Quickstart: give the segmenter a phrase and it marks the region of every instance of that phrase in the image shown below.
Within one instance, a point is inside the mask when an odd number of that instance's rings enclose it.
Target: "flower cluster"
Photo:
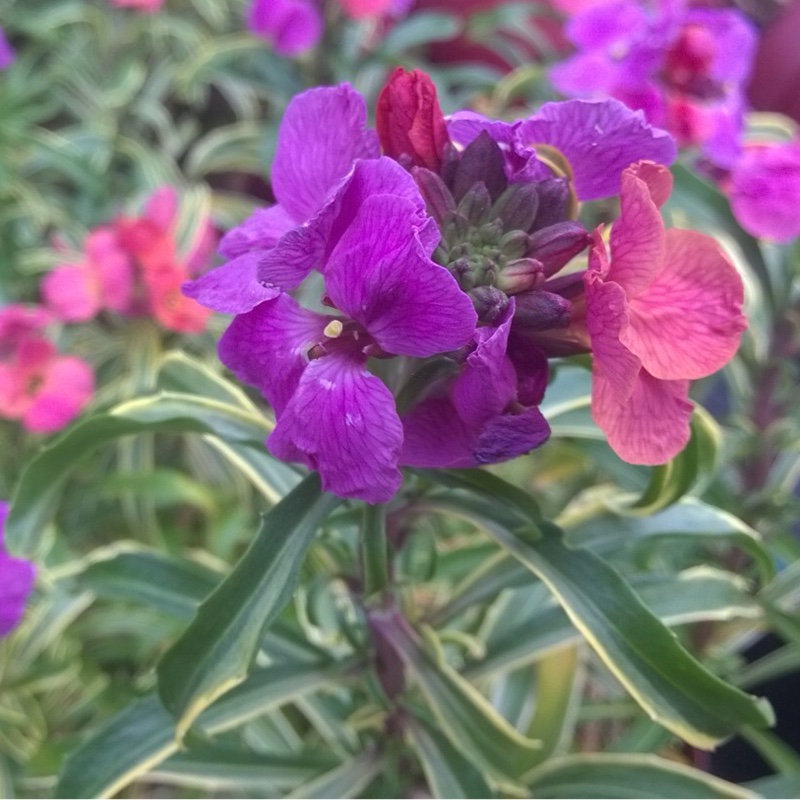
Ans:
[[[69,323],[89,321],[105,310],[128,316],[149,315],[166,328],[178,332],[195,333],[203,330],[210,313],[183,295],[180,290],[182,283],[205,268],[216,243],[214,230],[206,221],[199,227],[196,240],[185,258],[179,256],[174,238],[177,214],[177,195],[171,187],[164,187],[151,194],[140,217],[122,216],[90,232],[85,241],[83,254],[79,261],[58,266],[44,278],[41,288],[45,304],[57,319]]]
[[[721,167],[729,167],[737,157],[745,103],[744,90],[756,44],[755,30],[743,14],[733,9],[696,7],[687,0],[657,0],[650,4],[636,0],[605,0],[577,12],[568,22],[567,35],[579,50],[576,55],[551,69],[550,75],[555,87],[565,95],[573,97],[616,97],[630,107],[643,110],[651,124],[667,128],[682,146],[698,146],[709,160]]]
[[[538,408],[548,381],[548,358],[594,351],[593,417],[620,456],[640,464],[660,463],[677,453],[688,439],[688,380],[712,373],[731,357],[743,328],[741,279],[714,241],[693,232],[665,231],[658,208],[671,190],[666,164],[676,156],[672,138],[617,101],[550,103],[528,118],[508,124],[465,111],[445,119],[428,76],[397,69],[378,97],[375,132],[367,127],[365,101],[348,85],[308,90],[291,101],[280,128],[271,180],[278,203],[255,214],[223,238],[220,251],[228,263],[187,285],[184,291],[211,309],[236,315],[219,344],[220,359],[243,381],[257,387],[275,410],[276,425],[267,445],[277,457],[319,470],[325,490],[375,503],[391,498],[401,483],[400,466],[466,467],[499,462],[529,451],[546,441],[550,430]],[[598,231],[591,235],[576,219],[579,202],[621,194],[621,216],[611,230],[610,260]],[[577,269],[576,257],[589,248],[588,270]]]
[[[27,430],[37,433],[48,433],[58,430],[74,418],[88,401],[93,393],[93,374],[88,364],[76,357],[61,355],[44,332],[51,316],[43,308],[8,305],[0,309],[0,417],[19,421]]]
[[[0,501],[0,577],[0,637],[8,635],[17,625],[22,617],[27,599],[32,589],[35,578],[35,569],[33,564],[27,560],[11,557],[5,551],[3,540],[3,529],[8,510],[7,503]]]
[[[277,53],[286,56],[297,55],[315,46],[321,38],[323,29],[323,14],[319,0],[251,0],[247,13],[247,25],[251,33],[272,43]],[[403,16],[411,4],[410,0],[339,0],[339,4],[347,15],[354,19]]]

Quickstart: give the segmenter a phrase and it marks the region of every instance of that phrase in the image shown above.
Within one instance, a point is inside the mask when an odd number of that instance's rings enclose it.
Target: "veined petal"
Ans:
[[[410,201],[390,195],[377,195],[366,199],[355,219],[341,238],[326,267],[325,276],[326,291],[337,308],[362,324],[384,350],[389,353],[425,357],[459,348],[471,340],[477,318],[472,302],[445,268],[432,262],[423,252],[415,236],[416,207]]]
[[[645,369],[656,378],[669,380],[701,378],[719,369],[732,358],[737,349],[742,331],[746,328],[746,320],[742,314],[743,287],[740,275],[712,238],[694,231],[671,229],[666,233],[666,257],[663,266],[649,287],[628,302],[629,324],[620,334],[621,342],[640,359]]]
[[[236,316],[218,343],[219,359],[242,381],[258,388],[278,415],[282,412],[296,388],[301,375],[308,364],[308,350],[323,338],[323,332],[330,318],[302,309],[290,295],[281,294],[273,299],[261,303],[249,312]]]
[[[289,103],[280,126],[272,174],[272,184],[275,195],[281,205],[295,221],[301,222],[314,216],[351,170],[355,160],[377,158],[380,152],[376,132],[366,128],[367,118],[364,99],[348,83],[333,87],[313,88],[297,96]]]
[[[609,99],[600,101],[570,100],[565,102],[544,104],[536,114],[521,124],[517,132],[521,141],[534,148],[537,143],[550,145],[558,149],[567,159],[573,171],[573,181],[579,200],[591,200],[618,194],[622,171],[636,161],[649,160],[669,165],[676,157],[676,146],[671,136],[665,131],[650,126],[641,112],[632,111],[618,101]]]
[[[402,428],[391,393],[378,378],[370,374],[363,364],[346,354],[333,354],[311,361],[303,373],[296,389],[267,442],[269,448],[276,457],[287,460],[296,460],[298,452],[304,455],[304,462],[320,473],[323,489],[343,497],[358,498],[370,503],[388,502],[398,490],[401,482],[398,460],[403,438]]]
[[[274,247],[281,237],[303,220],[294,220],[282,206],[276,204],[267,208],[258,208],[240,224],[233,228],[223,236],[218,249],[221,256],[228,259],[233,259],[254,250],[266,250]]]
[[[665,463],[679,453],[688,442],[690,436],[689,421],[693,406],[688,400],[688,381],[659,381],[643,369],[639,372],[629,395],[622,398],[600,368],[593,371],[592,400],[592,418],[604,433],[612,449],[627,463],[654,465]]]
[[[430,468],[470,468],[478,465],[473,452],[477,434],[476,430],[462,419],[448,396],[425,399],[402,418],[404,432],[403,445],[400,460],[401,465]]]
[[[629,168],[622,173],[620,197],[621,213],[612,227],[610,239],[611,261],[606,278],[622,286],[628,298],[635,297],[651,282],[665,260],[665,230],[658,207],[652,200],[648,184],[635,175]]]
[[[263,254],[257,250],[240,256],[194,280],[183,284],[182,291],[188,297],[192,298],[204,306],[220,313],[229,314],[240,314],[248,312],[264,301],[272,299],[280,294],[279,290],[263,286],[257,278],[257,270]]]

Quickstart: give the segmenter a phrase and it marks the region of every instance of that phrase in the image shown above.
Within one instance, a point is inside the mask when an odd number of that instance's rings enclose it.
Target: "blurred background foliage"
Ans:
[[[302,565],[298,590],[263,638],[247,681],[206,708],[180,750],[172,744],[172,719],[154,702],[158,665],[202,601],[242,556],[266,512],[300,483],[301,472],[271,459],[261,444],[271,424],[258,399],[223,378],[213,350],[224,320],[197,336],[168,334],[144,320],[118,325],[103,321],[61,332],[63,347],[91,358],[100,386],[90,419],[41,451],[42,440],[0,422],[0,496],[16,495],[26,550],[41,566],[35,600],[18,631],[0,642],[0,794],[5,797],[140,796],[387,796],[690,797],[791,796],[800,790],[800,757],[791,745],[794,699],[777,702],[778,732],[745,726],[741,735],[767,764],[746,775],[683,741],[631,698],[631,687],[589,648],[542,579],[512,560],[494,537],[449,513],[427,474],[416,475],[419,503],[390,507],[385,521],[399,603],[420,636],[410,649],[414,684],[399,708],[387,694],[366,629],[359,511],[344,504],[327,519]],[[83,242],[88,231],[123,211],[134,212],[154,188],[169,183],[181,192],[179,239],[186,247],[198,218],[207,213],[222,232],[271,199],[268,170],[279,120],[290,97],[310,85],[348,80],[372,102],[391,66],[424,68],[435,80],[445,112],[468,106],[494,116],[518,115],[553,97],[542,63],[565,51],[554,8],[538,3],[502,3],[464,16],[450,4],[425,4],[395,24],[351,20],[329,1],[323,45],[301,58],[285,59],[246,31],[241,0],[169,0],[158,14],[141,14],[96,0],[5,0],[2,23],[18,54],[14,66],[0,75],[0,301],[37,302],[39,278]],[[672,224],[696,228],[719,238],[746,280],[750,326],[738,357],[724,372],[694,386],[694,396],[711,411],[696,413],[692,443],[673,463],[653,470],[622,463],[589,418],[589,372],[575,362],[557,365],[543,408],[555,432],[549,446],[492,472],[538,499],[544,516],[564,528],[566,544],[592,552],[626,578],[644,603],[712,673],[749,692],[800,668],[799,412],[796,404],[800,247],[754,240],[737,226],[722,193],[682,163],[666,215]],[[492,737],[515,741],[508,730],[542,743],[512,780]],[[461,36],[479,44],[493,57],[460,63],[446,45]],[[582,209],[587,225],[614,218],[615,208],[596,203]],[[483,510],[502,521],[507,498]],[[769,634],[773,650],[748,653]]]

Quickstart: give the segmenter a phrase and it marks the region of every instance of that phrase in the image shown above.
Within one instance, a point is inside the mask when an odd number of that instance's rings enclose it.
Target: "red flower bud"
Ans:
[[[405,156],[410,159],[413,165],[425,167],[435,172],[440,170],[444,150],[449,141],[446,125],[436,94],[436,90],[430,78],[420,70],[408,72],[399,67],[394,70],[377,99],[376,116],[376,127],[384,154],[395,159]]]

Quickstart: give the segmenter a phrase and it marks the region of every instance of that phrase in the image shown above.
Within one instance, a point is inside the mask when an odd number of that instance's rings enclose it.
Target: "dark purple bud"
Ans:
[[[421,195],[425,202],[428,213],[436,219],[437,223],[441,224],[445,216],[449,212],[454,211],[456,207],[455,202],[449,190],[443,180],[435,173],[428,169],[421,167],[415,167],[411,171]]]
[[[573,257],[587,248],[591,240],[589,234],[579,223],[566,221],[558,223],[538,231],[530,237],[528,255],[540,261],[544,268],[545,275],[549,277],[566,265]]]
[[[453,183],[453,195],[458,203],[473,185],[479,182],[483,182],[488,190],[492,200],[498,199],[507,186],[503,156],[497,143],[491,138],[487,132],[483,131],[467,147],[462,153],[454,172]]]
[[[584,295],[585,291],[584,282],[585,269],[565,275],[554,278],[545,282],[543,286],[543,290],[558,294],[570,300],[574,300]]]
[[[554,328],[565,328],[570,324],[571,314],[571,302],[559,295],[544,291],[535,290],[516,295],[515,302],[514,324],[521,329],[529,331],[542,331]]]
[[[496,282],[497,288],[510,295],[528,291],[544,281],[544,272],[542,264],[535,259],[523,258],[509,263],[501,272]]]
[[[488,190],[486,186],[483,182],[477,182],[470,187],[459,203],[457,211],[461,215],[467,218],[473,226],[481,226],[489,220],[491,205],[491,198]]]
[[[509,299],[506,294],[492,286],[479,286],[468,293],[471,299],[478,315],[479,321],[490,324],[494,323],[502,316],[509,304]]]
[[[539,199],[538,212],[530,231],[535,232],[567,219],[571,196],[569,184],[567,178],[551,178],[541,181],[536,184]]]
[[[528,231],[536,219],[539,207],[539,196],[536,184],[526,183],[520,183],[509,186],[503,193],[492,208],[493,215],[502,219],[506,230],[513,230]]]

